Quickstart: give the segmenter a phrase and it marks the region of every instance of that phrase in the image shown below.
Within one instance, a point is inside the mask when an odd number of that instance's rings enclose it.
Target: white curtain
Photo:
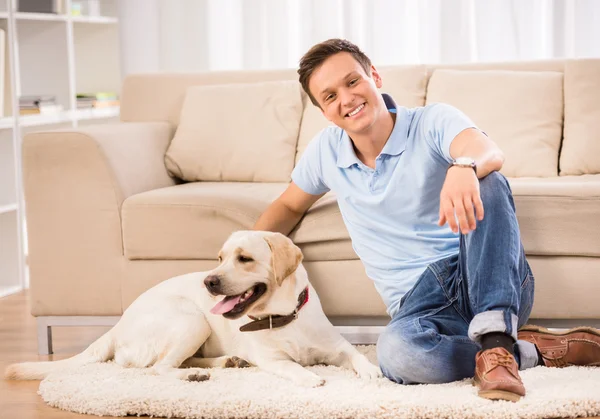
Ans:
[[[543,59],[569,57],[600,57],[600,0],[121,0],[119,4],[124,73],[161,71],[192,72],[219,70],[295,68],[299,59],[313,44],[332,37],[343,37],[357,43],[377,65],[421,63],[446,63]]]

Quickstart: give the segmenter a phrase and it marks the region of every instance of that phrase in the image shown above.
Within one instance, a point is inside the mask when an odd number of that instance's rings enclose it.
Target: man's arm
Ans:
[[[450,154],[452,158],[469,157],[475,159],[477,174],[471,168],[457,167],[452,167],[448,169],[445,181],[440,196],[440,212],[439,225],[444,225],[447,221],[453,232],[458,232],[459,228],[464,235],[476,228],[476,220],[482,220],[484,216],[484,209],[480,196],[478,178],[483,178],[493,171],[501,170],[504,160],[504,155],[497,145],[485,135],[477,129],[470,128],[462,131],[455,137],[450,146]],[[458,225],[454,216],[458,219]]]
[[[450,154],[453,159],[460,157],[470,157],[475,160],[477,167],[477,178],[483,178],[493,171],[500,171],[504,162],[504,154],[496,144],[478,129],[470,128],[464,130],[455,137],[450,146]]]
[[[273,231],[288,235],[298,223],[309,208],[320,198],[325,194],[316,195],[312,195],[305,192],[292,181],[287,189],[283,192],[281,196],[271,203],[259,218],[253,227],[254,230]]]

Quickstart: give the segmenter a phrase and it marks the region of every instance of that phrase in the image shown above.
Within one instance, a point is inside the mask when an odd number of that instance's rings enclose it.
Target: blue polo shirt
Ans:
[[[452,232],[448,226],[438,227],[440,193],[451,157],[449,151],[452,140],[464,129],[475,127],[474,123],[459,110],[449,105],[438,103],[411,109],[396,106],[390,96],[383,94],[388,109],[397,115],[391,135],[377,159],[375,169],[368,167],[357,158],[351,140],[346,132],[335,126],[324,129],[311,141],[292,173],[292,181],[307,193],[317,195],[331,190],[336,194],[340,211],[350,236],[353,248],[363,263],[367,274],[373,281],[387,308],[388,314],[393,317],[399,307],[400,300],[411,288],[429,264],[459,252],[459,235]]]

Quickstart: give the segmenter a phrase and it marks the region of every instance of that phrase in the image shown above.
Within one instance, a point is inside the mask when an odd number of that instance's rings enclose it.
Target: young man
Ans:
[[[298,74],[303,88],[312,101],[335,126],[322,130],[309,145],[292,173],[292,181],[284,193],[268,207],[253,228],[289,233],[309,208],[328,190],[334,191],[354,248],[384,301],[392,319],[377,343],[379,363],[385,376],[399,383],[443,383],[474,376],[482,397],[515,401],[526,394],[518,370],[541,364],[551,366],[600,364],[600,332],[589,328],[575,329],[559,336],[544,329],[517,332],[527,321],[533,302],[534,280],[522,247],[511,190],[505,178],[499,172],[505,159],[499,148],[462,113],[449,105],[437,104],[411,109],[396,106],[392,98],[379,92],[383,82],[376,69],[358,47],[345,40],[332,39],[312,47],[301,60]]]

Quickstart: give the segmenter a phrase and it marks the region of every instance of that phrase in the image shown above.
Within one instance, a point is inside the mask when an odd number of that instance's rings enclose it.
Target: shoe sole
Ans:
[[[587,332],[600,337],[600,330],[590,327],[578,327],[562,331],[556,331],[550,330],[544,327],[532,325],[526,325],[517,331],[520,332],[534,332],[552,335],[555,336],[562,336],[573,333],[582,332]]]
[[[522,396],[518,394],[507,391],[501,390],[478,390],[478,396],[490,400],[501,400],[514,402],[518,402]],[[479,386],[480,383],[478,379],[474,377],[472,383],[473,386]]]
[[[518,402],[522,396],[518,395],[518,394],[506,391],[498,390],[487,390],[478,392],[479,397],[491,400],[501,400],[514,402]]]

